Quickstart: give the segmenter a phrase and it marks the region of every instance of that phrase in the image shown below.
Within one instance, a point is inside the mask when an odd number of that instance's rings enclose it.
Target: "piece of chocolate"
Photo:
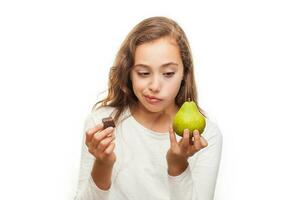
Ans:
[[[115,125],[114,121],[112,117],[107,117],[102,119],[103,125],[103,129],[106,129],[108,127],[115,127]]]

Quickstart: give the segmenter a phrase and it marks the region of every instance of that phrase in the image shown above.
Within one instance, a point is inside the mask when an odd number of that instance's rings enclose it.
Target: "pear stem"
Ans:
[[[191,101],[189,97],[188,99],[189,103]]]

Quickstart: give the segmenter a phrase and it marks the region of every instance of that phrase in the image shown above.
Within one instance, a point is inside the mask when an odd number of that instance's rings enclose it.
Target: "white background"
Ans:
[[[64,0],[40,1],[10,1],[0,2],[0,87],[1,91],[0,104],[0,160],[0,199],[72,199],[76,188],[84,120],[102,91],[106,89],[108,72],[120,45],[129,31],[144,18],[159,15],[170,17],[178,22],[186,32],[191,45],[195,63],[200,105],[218,124],[223,134],[223,153],[216,192],[216,200],[299,199],[300,170],[299,153],[300,127],[299,129],[300,97],[299,93],[300,39],[300,8],[297,1],[256,0],[246,1],[237,0],[223,1],[164,1],[68,1]]]

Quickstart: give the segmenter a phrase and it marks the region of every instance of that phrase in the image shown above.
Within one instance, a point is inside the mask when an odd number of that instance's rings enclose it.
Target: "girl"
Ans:
[[[78,187],[75,199],[86,200],[180,200],[213,200],[221,154],[222,136],[216,124],[206,118],[206,128],[201,136],[196,129],[193,133],[193,140],[189,142],[189,132],[187,128],[182,138],[176,135],[171,126],[172,120],[182,104],[189,98],[197,103],[197,92],[194,78],[192,57],[188,41],[184,32],[177,23],[170,19],[163,17],[152,17],[142,21],[131,31],[121,46],[109,75],[108,95],[104,100],[100,101],[93,107],[93,111],[87,116],[85,124],[85,143],[82,147],[81,163]],[[102,118],[113,116],[117,127],[103,128]]]

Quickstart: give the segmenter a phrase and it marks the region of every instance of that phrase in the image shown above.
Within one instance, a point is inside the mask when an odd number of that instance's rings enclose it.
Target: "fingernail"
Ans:
[[[187,128],[184,132],[184,136],[187,137],[189,136],[189,133]]]

